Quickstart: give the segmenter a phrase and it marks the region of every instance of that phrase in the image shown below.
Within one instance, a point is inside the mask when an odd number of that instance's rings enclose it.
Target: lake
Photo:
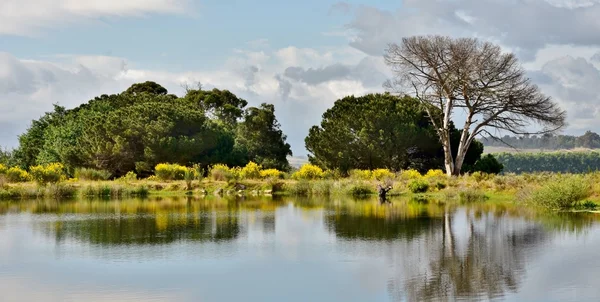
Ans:
[[[248,199],[244,200],[177,198],[106,201],[101,200],[0,202],[0,301],[435,301],[458,300],[559,301],[599,301],[600,297],[600,216],[590,213],[555,213],[503,204],[483,203],[464,205],[447,205],[424,201],[392,200],[392,204],[382,204],[377,200],[327,199]]]

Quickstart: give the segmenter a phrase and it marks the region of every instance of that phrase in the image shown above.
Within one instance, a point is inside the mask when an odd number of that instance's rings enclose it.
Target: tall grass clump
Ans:
[[[294,183],[290,183],[286,184],[286,191],[287,191],[291,194],[297,196],[310,196],[312,193],[312,186],[310,182],[306,180],[301,180]]]
[[[327,196],[331,195],[333,186],[333,184],[331,180],[319,180],[321,181],[317,181],[313,182],[312,187],[312,194],[314,195]]]
[[[31,167],[29,173],[32,179],[39,184],[44,185],[50,183],[57,183],[66,180],[67,177],[64,171],[64,166],[59,163],[50,163],[52,164],[40,165]]]
[[[57,199],[73,198],[76,194],[77,192],[77,188],[73,186],[60,183],[51,183],[51,184],[45,187],[44,190],[44,194],[42,194],[46,197]]]
[[[311,180],[320,179],[324,178],[325,174],[323,170],[319,167],[311,164],[304,164],[299,170],[292,174],[292,178],[294,179],[301,180]]]
[[[478,190],[470,188],[462,190],[458,191],[458,196],[459,202],[464,203],[468,203],[485,201],[488,197],[482,192]]]
[[[16,183],[17,182],[26,182],[30,180],[30,176],[28,172],[18,167],[12,167],[8,169],[7,169],[5,173],[6,179],[10,182]]]
[[[165,181],[176,180],[184,180],[185,174],[188,169],[187,167],[176,164],[160,163],[155,168],[155,175],[160,179]]]
[[[554,180],[551,180],[538,190],[534,191],[531,198],[534,203],[539,205],[553,209],[568,209],[574,207],[580,201],[590,196],[592,192],[592,188],[590,182],[583,177],[574,175],[572,176],[563,176]]]
[[[74,173],[74,177],[79,180],[98,181],[102,181],[107,180],[111,177],[111,173],[105,170],[99,170],[88,168],[77,168]]]

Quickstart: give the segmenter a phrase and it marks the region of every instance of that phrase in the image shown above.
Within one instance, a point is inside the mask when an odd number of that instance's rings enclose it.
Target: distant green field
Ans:
[[[567,153],[576,152],[600,151],[600,149],[588,149],[584,148],[568,149],[557,150],[545,149],[516,149],[507,147],[484,146],[484,154],[493,153],[546,153],[563,152]]]

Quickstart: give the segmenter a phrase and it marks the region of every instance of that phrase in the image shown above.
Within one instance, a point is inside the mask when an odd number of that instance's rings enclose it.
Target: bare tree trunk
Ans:
[[[451,147],[449,137],[446,137],[442,143],[444,152],[445,168],[446,173],[448,176],[452,176],[455,168],[454,166],[454,162],[451,150]]]

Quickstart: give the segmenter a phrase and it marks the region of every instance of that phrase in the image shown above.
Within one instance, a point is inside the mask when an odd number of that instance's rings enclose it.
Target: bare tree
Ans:
[[[491,131],[500,132],[504,130],[516,134],[535,134],[555,132],[565,126],[565,112],[550,98],[542,94],[537,86],[530,82],[514,54],[502,52],[499,46],[472,38],[454,38],[439,36],[417,36],[403,39],[401,45],[391,44],[386,50],[385,61],[393,70],[395,78],[385,83],[386,87],[415,97],[423,103],[436,130],[444,149],[446,174],[451,175],[459,175],[465,155],[470,145],[477,136],[484,133],[492,137],[497,138]],[[450,143],[450,124],[454,113],[459,110],[464,110],[466,117],[456,158],[452,155]],[[534,132],[527,132],[528,128],[535,125],[541,126],[541,130]]]

